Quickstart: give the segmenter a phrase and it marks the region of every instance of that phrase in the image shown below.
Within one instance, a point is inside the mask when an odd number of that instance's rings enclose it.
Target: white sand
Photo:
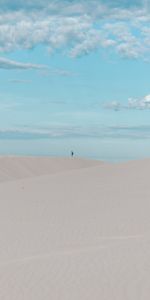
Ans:
[[[98,162],[74,159],[55,159],[5,157],[0,159],[0,287],[0,299],[5,300],[129,300],[150,300],[150,160],[130,162],[115,165]]]

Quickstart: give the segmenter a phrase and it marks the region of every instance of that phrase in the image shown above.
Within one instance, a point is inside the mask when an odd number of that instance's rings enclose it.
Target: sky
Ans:
[[[150,3],[146,0],[37,0],[0,0],[0,154],[41,155],[70,155],[70,151],[74,150],[76,155],[80,156],[114,161],[150,157],[150,41]]]

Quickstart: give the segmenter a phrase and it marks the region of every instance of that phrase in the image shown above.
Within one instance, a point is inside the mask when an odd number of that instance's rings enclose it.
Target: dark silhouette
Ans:
[[[71,157],[75,156],[74,155],[74,152],[72,150],[71,152]]]

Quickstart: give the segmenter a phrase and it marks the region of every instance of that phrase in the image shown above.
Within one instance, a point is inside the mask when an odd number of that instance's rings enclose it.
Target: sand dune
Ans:
[[[109,300],[148,300],[150,296],[150,286],[149,282],[150,274],[150,184],[149,180],[150,170],[150,160],[132,162],[116,164],[107,164],[82,160],[52,159],[48,166],[40,161],[42,173],[37,159],[24,158],[15,159],[9,179],[19,178],[19,173],[15,166],[20,165],[31,171],[29,179],[21,167],[20,180],[8,181],[8,177],[3,177],[4,172],[1,168],[1,178],[6,181],[0,183],[0,299],[23,300],[50,300],[74,300],[79,299],[83,300],[100,299]],[[9,161],[7,170],[11,171],[11,165]],[[15,176],[13,176],[13,168],[15,168]],[[5,157],[5,166],[8,161]]]
[[[3,181],[9,181],[18,179],[31,177],[38,176],[45,174],[52,174],[60,172],[64,172],[64,171],[73,169],[86,168],[88,167],[98,165],[103,163],[99,161],[98,161],[74,158],[60,158],[38,157],[24,157],[8,156],[10,157],[1,156],[0,159],[0,182]]]

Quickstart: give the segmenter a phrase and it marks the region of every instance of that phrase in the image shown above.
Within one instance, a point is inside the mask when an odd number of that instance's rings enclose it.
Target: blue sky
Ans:
[[[78,155],[102,159],[113,160],[126,159],[149,156],[150,151],[150,57],[150,8],[149,1],[144,1],[79,0],[35,0],[22,1],[0,0],[0,149],[0,153],[14,154],[35,154],[68,155],[72,147]]]

